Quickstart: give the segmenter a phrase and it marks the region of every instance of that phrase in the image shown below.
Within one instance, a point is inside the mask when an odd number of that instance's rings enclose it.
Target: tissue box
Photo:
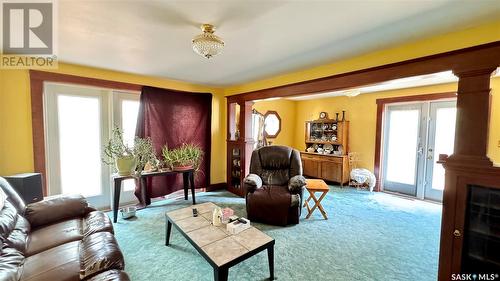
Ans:
[[[234,211],[230,208],[226,208],[222,209],[222,223],[227,224],[230,220],[230,216],[231,218],[234,214]]]
[[[230,223],[228,223],[226,228],[229,233],[233,234],[237,234],[242,231],[247,229],[250,228],[250,222],[248,219],[244,218],[241,218],[247,222],[248,223],[244,224],[238,221],[237,220]]]

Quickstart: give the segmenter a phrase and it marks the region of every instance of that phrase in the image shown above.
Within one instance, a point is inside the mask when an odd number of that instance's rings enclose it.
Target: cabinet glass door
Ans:
[[[465,273],[478,274],[500,274],[500,189],[489,188],[475,185],[468,186],[468,198],[466,206],[465,224],[463,234],[464,241],[462,251],[461,271]],[[480,280],[497,280],[492,278],[490,279],[477,279]]]

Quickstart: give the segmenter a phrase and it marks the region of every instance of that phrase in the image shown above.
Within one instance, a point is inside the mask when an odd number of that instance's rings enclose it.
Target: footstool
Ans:
[[[304,207],[306,207],[308,212],[306,219],[310,218],[315,209],[318,208],[324,218],[324,219],[328,219],[327,214],[321,204],[322,199],[324,198],[329,191],[329,187],[323,180],[319,179],[306,179],[306,188],[310,195],[304,202]],[[312,208],[309,206],[309,202],[311,199],[315,202]],[[318,199],[315,195],[316,192],[323,192]]]

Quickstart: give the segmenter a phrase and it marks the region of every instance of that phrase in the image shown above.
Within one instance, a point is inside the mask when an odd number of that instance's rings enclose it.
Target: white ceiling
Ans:
[[[500,16],[500,6],[496,0],[451,0],[415,1],[403,0],[327,1],[187,1],[175,1],[59,0],[58,23],[58,52],[60,61],[121,71],[162,77],[215,86],[224,86],[247,82],[316,65],[325,63],[379,49],[392,45],[444,32],[461,29]],[[226,47],[218,57],[208,60],[194,53],[191,48],[191,38],[201,32],[198,26],[202,23],[211,23],[217,26],[216,34],[225,39]]]

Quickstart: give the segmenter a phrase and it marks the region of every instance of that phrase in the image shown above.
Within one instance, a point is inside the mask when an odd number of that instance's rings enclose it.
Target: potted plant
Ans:
[[[117,127],[115,127],[112,132],[112,136],[104,147],[103,155],[102,160],[104,164],[110,165],[114,164],[117,171],[119,175],[125,176],[130,174],[136,170],[137,162],[132,149],[128,147],[124,144],[123,136],[123,132]]]
[[[203,152],[201,148],[194,144],[182,144],[179,148],[169,149],[167,145],[163,146],[162,152],[164,159],[164,163],[171,169],[175,171],[179,171],[191,169],[198,171],[200,167],[203,156]]]
[[[159,165],[159,160],[157,159],[155,151],[152,142],[150,138],[145,138],[135,137],[134,142],[133,154],[134,154],[137,160],[137,166],[136,170],[139,172],[142,172],[147,164],[149,164],[150,168],[153,170],[157,169]]]
[[[135,172],[142,172],[147,162],[148,163],[152,163],[157,166],[159,162],[156,157],[152,142],[150,138],[141,138],[137,137],[135,138],[133,147],[128,147],[124,142],[122,129],[121,131],[116,125],[112,132],[112,136],[108,142],[104,147],[104,154],[102,160],[105,164],[112,165],[114,164],[119,175],[125,176],[130,175]]]

